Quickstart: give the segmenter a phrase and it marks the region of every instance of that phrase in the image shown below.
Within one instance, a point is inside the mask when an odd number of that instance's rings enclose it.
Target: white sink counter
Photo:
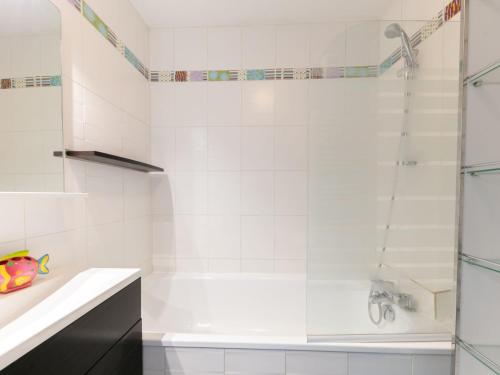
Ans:
[[[95,268],[87,270],[78,274],[53,293],[19,317],[0,329],[0,371],[48,339],[133,282],[140,278],[140,269],[99,269]],[[3,298],[1,309],[8,309],[8,298]]]

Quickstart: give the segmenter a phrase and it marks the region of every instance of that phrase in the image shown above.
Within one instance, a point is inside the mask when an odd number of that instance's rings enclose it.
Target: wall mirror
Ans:
[[[1,112],[0,123],[0,192],[62,192],[64,188],[63,167],[63,160],[53,156],[54,151],[63,149],[62,118],[61,54],[60,42],[61,38],[60,12],[50,0],[0,0],[0,13],[2,17],[0,24],[0,108]]]

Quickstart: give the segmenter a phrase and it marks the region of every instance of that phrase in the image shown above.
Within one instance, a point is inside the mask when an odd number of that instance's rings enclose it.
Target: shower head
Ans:
[[[384,33],[387,38],[391,39],[399,37],[401,37],[402,33],[404,33],[404,31],[401,26],[397,23],[393,23],[389,25],[386,28]]]
[[[384,34],[387,38],[392,39],[397,38],[401,38],[402,48],[402,55],[405,60],[407,66],[411,68],[417,67],[416,55],[416,51],[412,47],[410,39],[407,34],[401,26],[400,24],[396,23],[392,23],[386,27]]]

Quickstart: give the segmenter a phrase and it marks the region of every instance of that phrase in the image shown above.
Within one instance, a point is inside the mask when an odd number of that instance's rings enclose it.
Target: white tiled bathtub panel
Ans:
[[[418,355],[384,354],[308,351],[259,350],[164,347],[144,346],[144,375],[318,375],[451,375],[452,363],[451,355]]]

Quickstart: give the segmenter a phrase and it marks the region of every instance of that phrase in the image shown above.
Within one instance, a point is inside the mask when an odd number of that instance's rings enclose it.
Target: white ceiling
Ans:
[[[376,19],[383,19],[389,7],[399,0],[131,0],[150,28],[217,26],[263,25],[272,24],[309,23],[325,22],[343,19],[353,20]]]
[[[56,6],[49,0],[0,0],[0,13],[2,16],[2,20],[0,23],[0,35],[13,35],[20,34],[27,35],[45,33],[51,33],[58,32],[60,28],[60,13]]]

